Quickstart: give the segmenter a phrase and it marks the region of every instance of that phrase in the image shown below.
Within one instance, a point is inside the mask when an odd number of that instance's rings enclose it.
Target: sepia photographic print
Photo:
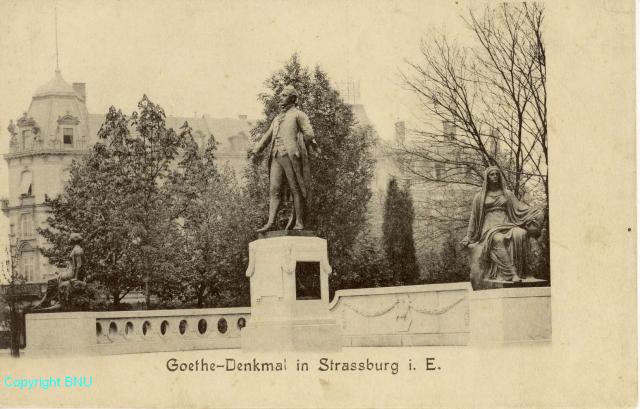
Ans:
[[[634,3],[620,0],[539,2],[359,1],[28,1],[0,0],[0,90],[0,209],[0,402],[7,407],[156,407],[160,408],[259,407],[634,407],[637,397],[635,119]]]

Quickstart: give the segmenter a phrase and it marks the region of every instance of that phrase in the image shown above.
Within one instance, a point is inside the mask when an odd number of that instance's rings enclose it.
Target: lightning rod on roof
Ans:
[[[55,37],[56,57],[56,71],[60,71],[59,66],[59,58],[58,37],[58,29],[57,8],[57,2],[55,2],[54,5],[54,11],[55,31]]]

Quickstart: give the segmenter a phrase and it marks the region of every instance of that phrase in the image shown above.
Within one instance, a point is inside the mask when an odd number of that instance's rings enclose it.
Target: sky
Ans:
[[[55,6],[58,14],[58,56],[61,72],[67,82],[86,82],[89,113],[105,113],[111,104],[130,113],[144,93],[162,106],[169,115],[186,116],[208,114],[214,117],[233,117],[243,114],[260,119],[262,111],[256,96],[264,90],[264,81],[296,52],[300,55],[302,63],[309,66],[320,65],[334,82],[351,80],[360,82],[360,100],[381,137],[392,138],[395,121],[410,119],[415,109],[415,98],[401,86],[399,72],[405,67],[405,61],[418,59],[420,39],[428,32],[434,30],[464,37],[464,24],[461,17],[469,8],[450,1],[267,1],[81,1],[54,1],[0,0],[0,152],[8,152],[9,133],[6,129],[10,119],[16,119],[27,109],[35,89],[52,78],[56,65]],[[7,176],[6,163],[0,160],[0,196],[7,196]],[[5,218],[0,218],[0,228],[7,229]]]

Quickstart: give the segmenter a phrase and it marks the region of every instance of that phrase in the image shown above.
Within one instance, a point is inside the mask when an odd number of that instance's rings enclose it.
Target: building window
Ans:
[[[438,181],[443,175],[444,166],[440,163],[436,163],[435,166],[435,177]]]
[[[31,131],[32,130],[28,129],[22,131],[22,145],[24,150],[30,149],[31,145]]]
[[[27,282],[31,282],[36,281],[37,277],[36,276],[36,254],[32,250],[28,252],[23,252],[21,255],[21,273],[24,278]]]
[[[20,220],[21,236],[24,237],[29,237],[34,235],[33,224],[33,215],[31,214],[23,214],[20,216]]]
[[[498,156],[500,153],[500,147],[499,142],[497,138],[496,138],[492,140],[491,147],[492,151],[494,156]]]
[[[228,139],[231,141],[232,149],[235,151],[243,151],[247,149],[248,143],[248,139],[245,133],[241,132]]]
[[[63,128],[63,143],[66,145],[73,145],[73,128]]]
[[[21,176],[20,185],[20,196],[33,196],[33,185],[32,172],[27,170],[22,172]]]
[[[491,129],[491,133],[490,148],[494,156],[496,156],[500,154],[500,131],[496,128]]]

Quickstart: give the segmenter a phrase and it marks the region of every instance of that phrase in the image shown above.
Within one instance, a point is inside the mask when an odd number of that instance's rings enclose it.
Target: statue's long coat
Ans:
[[[276,136],[282,139],[285,148],[288,155],[292,155],[300,159],[298,166],[293,160],[292,165],[296,177],[296,181],[305,200],[308,204],[308,191],[310,180],[310,176],[309,157],[306,144],[314,139],[314,133],[309,119],[307,115],[292,105],[287,111],[280,114],[273,120],[268,130],[264,133],[255,149],[255,152],[261,152],[269,143],[268,162],[268,169],[271,170],[272,153]]]

